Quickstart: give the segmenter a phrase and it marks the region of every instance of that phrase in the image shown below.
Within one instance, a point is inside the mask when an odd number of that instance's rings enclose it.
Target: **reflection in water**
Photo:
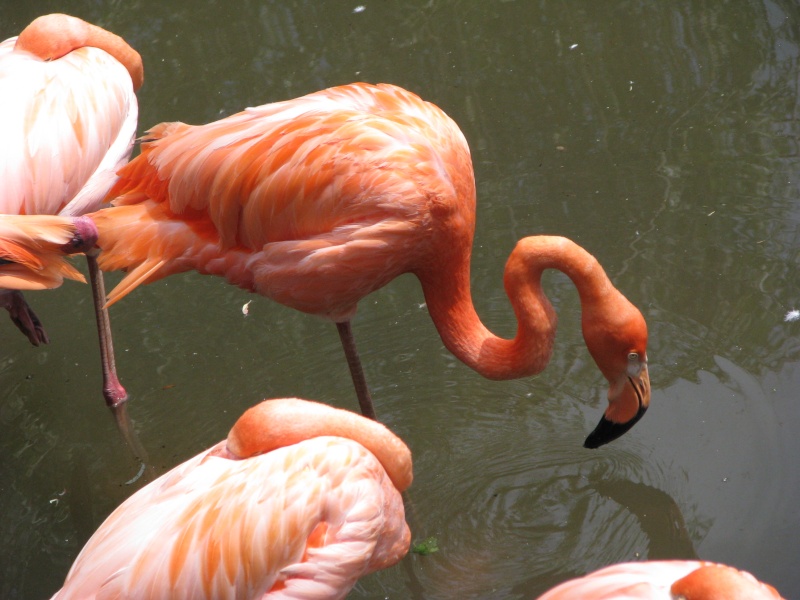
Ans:
[[[148,456],[138,437],[133,424],[128,413],[128,406],[126,402],[116,406],[109,407],[119,430],[126,444],[135,458],[145,464],[148,462]]]
[[[651,486],[627,480],[616,480],[612,481],[599,481],[593,486],[600,494],[613,500],[631,511],[637,518],[642,530],[648,538],[646,558],[651,560],[664,559],[691,559],[698,558],[685,524],[683,516],[678,506],[669,494]]]
[[[640,481],[644,479],[669,488],[670,470],[663,464],[644,462],[640,449],[632,451],[616,446],[603,453],[588,453],[580,447],[579,438],[569,441],[564,425],[580,416],[556,412],[556,404],[548,401],[533,408],[521,401],[503,414],[464,415],[455,406],[449,417],[446,451],[440,439],[434,456],[415,448],[417,480],[409,492],[421,521],[409,519],[415,539],[436,535],[441,551],[428,557],[409,557],[416,575],[424,580],[428,598],[463,597],[521,597],[602,565],[651,556],[693,557],[695,553],[678,506],[668,494]],[[692,530],[697,536],[703,529],[692,516]],[[431,504],[429,498],[447,498],[449,502]],[[656,512],[650,518],[642,516],[647,510]]]

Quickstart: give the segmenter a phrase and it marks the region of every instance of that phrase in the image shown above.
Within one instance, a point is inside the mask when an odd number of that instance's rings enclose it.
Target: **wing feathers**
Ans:
[[[69,206],[67,215],[73,216],[98,208],[115,178],[114,170],[129,159],[135,133],[138,108],[130,77],[124,67],[104,51],[96,48],[82,48],[54,61],[42,61],[25,52],[16,52],[4,41],[0,55],[0,95],[4,100],[4,109],[0,124],[0,180],[4,181],[0,195],[0,214],[57,214]]]
[[[62,284],[64,278],[85,282],[84,277],[67,260],[61,247],[71,241],[74,231],[71,220],[53,216],[34,216],[0,215],[0,288],[26,290],[55,288]]]
[[[385,536],[405,542],[389,564],[399,560],[408,548],[408,530],[402,515],[402,500],[396,488],[384,486],[388,476],[373,455],[351,440],[323,436],[259,456],[239,461],[203,454],[176,468],[167,479],[150,483],[118,508],[87,544],[71,570],[61,592],[54,597],[60,600],[91,597],[135,599],[165,597],[197,598],[239,599],[293,598],[299,588],[316,590],[314,597],[343,598],[356,579],[372,570],[370,562],[378,537]],[[402,526],[386,514],[400,511]]]
[[[151,130],[142,145],[142,154],[120,171],[120,180],[111,191],[116,206],[141,202],[143,194],[155,203],[166,203],[173,215],[208,218],[214,224],[224,248],[242,245],[255,251],[270,242],[307,238],[326,232],[340,224],[357,222],[364,213],[378,214],[377,208],[363,203],[393,200],[388,186],[399,178],[379,177],[367,184],[375,172],[409,168],[406,154],[428,156],[431,137],[445,137],[437,126],[464,141],[457,127],[439,109],[396,87],[356,84],[322,91],[298,99],[257,107],[204,126],[191,126],[180,123],[163,124]],[[409,172],[403,183],[414,179]]]

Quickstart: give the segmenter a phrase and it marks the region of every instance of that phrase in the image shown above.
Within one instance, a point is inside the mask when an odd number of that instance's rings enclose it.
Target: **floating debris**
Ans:
[[[439,551],[438,544],[438,540],[434,537],[429,537],[422,541],[413,545],[411,549],[411,552],[419,555],[426,556]]]
[[[800,320],[800,310],[791,310],[786,313],[784,320],[786,322],[791,322],[795,321]]]
[[[252,301],[253,300],[250,300],[242,306],[242,313],[246,318],[249,314],[249,306]]]

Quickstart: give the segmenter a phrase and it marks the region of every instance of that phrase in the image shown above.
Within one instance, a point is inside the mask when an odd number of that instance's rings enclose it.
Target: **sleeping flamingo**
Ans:
[[[401,494],[412,482],[411,453],[402,441],[379,423],[342,409],[299,399],[266,400],[240,416],[226,440],[182,464],[135,493],[108,517],[80,552],[55,600],[98,598],[148,599],[152,598],[213,599],[343,598],[361,576],[396,564],[408,551],[410,540]]]
[[[514,340],[495,336],[481,322],[471,301],[470,260],[475,221],[475,184],[468,145],[460,129],[441,109],[398,87],[360,83],[323,90],[300,98],[256,107],[206,125],[161,124],[148,131],[141,154],[123,168],[111,191],[114,207],[87,215],[97,228],[102,270],[127,270],[127,275],[109,295],[109,305],[141,285],[187,269],[226,277],[228,281],[293,308],[329,319],[337,324],[363,415],[376,416],[349,325],[359,300],[403,273],[414,273],[421,282],[428,309],[446,347],[475,371],[490,379],[510,379],[541,372],[550,360],[557,316],[541,288],[541,274],[547,268],[561,269],[576,284],[582,304],[582,330],[590,353],[610,385],[608,410],[584,445],[595,448],[625,433],[643,414],[651,399],[646,355],[647,329],[641,313],[613,286],[595,257],[564,237],[537,236],[520,239],[506,263],[504,283],[519,324]]]
[[[538,598],[538,600],[781,600],[780,594],[771,586],[760,582],[750,574],[725,565],[711,562],[671,560],[663,561],[635,562],[614,565],[559,585]]]
[[[43,214],[73,216],[97,210],[116,179],[115,171],[129,160],[136,132],[138,108],[135,92],[143,82],[142,62],[139,55],[120,37],[77,18],[61,14],[51,14],[36,19],[18,36],[0,43],[0,98],[4,107],[0,117],[0,213],[7,215]],[[13,321],[34,345],[48,343],[48,337],[35,313],[27,304],[20,290],[53,288],[59,286],[64,276],[84,280],[76,270],[60,268],[56,277],[34,277],[0,276],[0,306],[8,310]],[[122,402],[127,396],[117,377],[102,278],[92,251],[87,256],[95,301],[104,377],[104,395],[109,406]],[[0,252],[0,264],[11,257]],[[27,266],[36,269],[35,264],[29,261]]]

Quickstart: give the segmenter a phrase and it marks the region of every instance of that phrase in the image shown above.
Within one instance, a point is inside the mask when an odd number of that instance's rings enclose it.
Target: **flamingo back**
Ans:
[[[781,600],[781,596],[772,587],[758,581],[750,574],[725,565],[702,561],[680,560],[667,560],[624,563],[610,566],[581,577],[566,582],[541,595],[537,600],[675,600],[679,598],[685,600]]]
[[[225,442],[186,462],[139,491],[112,513],[83,549],[54,600],[86,598],[157,598],[214,599],[343,598],[359,577],[398,562],[408,549],[410,533],[404,519],[402,499],[377,459],[360,444],[345,438],[319,437],[240,461],[218,456]]]
[[[187,269],[225,276],[229,281],[298,309],[338,319],[354,311],[357,300],[404,272],[411,271],[430,247],[430,237],[438,223],[451,217],[465,218],[462,203],[468,203],[466,235],[470,246],[474,220],[474,181],[467,143],[457,125],[439,108],[402,89],[388,85],[355,84],[324,90],[293,100],[256,107],[204,126],[166,123],[150,129],[140,155],[120,171],[120,180],[110,192],[116,207],[139,206],[138,213],[110,212],[99,225],[103,269],[129,269],[127,279],[110,296],[116,300],[136,286]],[[130,226],[115,228],[121,214],[130,214]]]
[[[99,208],[107,192],[116,180],[115,172],[130,158],[136,129],[138,106],[130,76],[125,68],[105,51],[92,47],[79,48],[56,60],[44,61],[27,52],[13,49],[17,38],[10,38],[0,44],[0,96],[3,100],[3,112],[0,118],[0,177],[0,214],[57,214],[75,216]]]

